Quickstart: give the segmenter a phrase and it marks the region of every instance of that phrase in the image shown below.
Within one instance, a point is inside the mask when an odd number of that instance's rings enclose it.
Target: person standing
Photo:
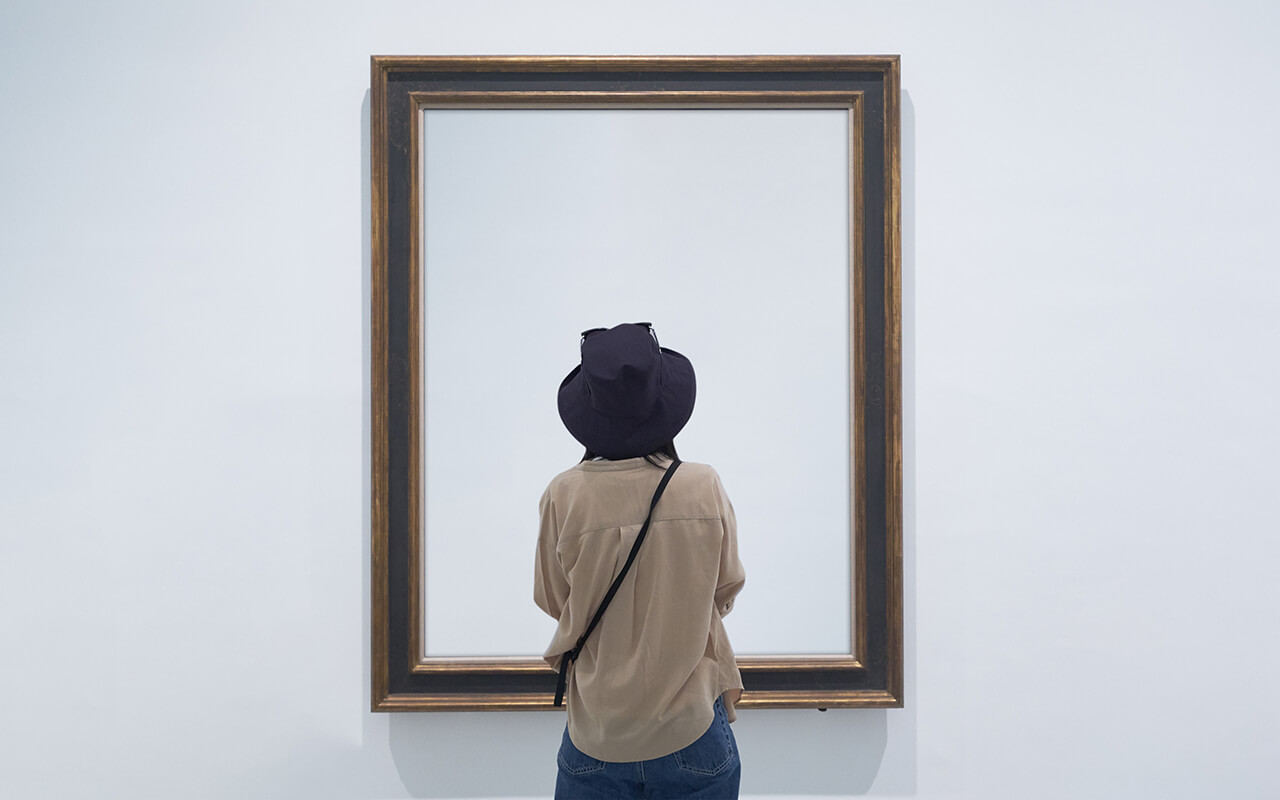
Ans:
[[[693,367],[684,355],[660,345],[650,323],[637,323],[583,332],[580,362],[559,385],[558,408],[563,424],[586,450],[581,462],[552,479],[541,497],[534,588],[535,603],[559,623],[544,658],[560,675],[559,695],[567,699],[568,717],[557,760],[556,798],[737,798],[742,766],[731,727],[743,684],[723,622],[746,579],[738,554],[735,513],[716,471],[708,465],[680,462],[673,440],[691,417],[697,390]]]

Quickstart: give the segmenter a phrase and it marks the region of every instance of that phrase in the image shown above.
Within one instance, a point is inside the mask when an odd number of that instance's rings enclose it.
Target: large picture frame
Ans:
[[[424,311],[422,297],[424,279],[422,111],[428,108],[626,108],[839,109],[848,114],[848,221],[849,461],[848,600],[852,625],[848,654],[740,656],[745,690],[738,708],[816,707],[899,707],[903,705],[902,506],[899,62],[897,56],[533,57],[373,56],[371,65],[372,331],[371,401],[372,519],[372,707],[374,711],[550,709],[557,676],[542,659],[512,655],[429,657],[423,640],[424,552]]]

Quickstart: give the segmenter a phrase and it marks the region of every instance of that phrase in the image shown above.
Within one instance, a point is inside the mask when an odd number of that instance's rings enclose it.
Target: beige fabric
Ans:
[[[692,744],[712,724],[714,699],[723,694],[730,721],[736,718],[733,705],[741,693],[741,678],[722,621],[744,583],[744,571],[738,557],[735,515],[717,473],[707,465],[684,462],[669,482],[638,555],[622,585],[570,671],[567,695],[569,736],[580,751],[603,761],[638,761],[661,757]],[[544,658],[556,670],[562,653],[572,649],[629,554],[664,471],[642,458],[581,463],[553,479],[541,499],[541,523],[535,570],[535,602],[560,623]]]

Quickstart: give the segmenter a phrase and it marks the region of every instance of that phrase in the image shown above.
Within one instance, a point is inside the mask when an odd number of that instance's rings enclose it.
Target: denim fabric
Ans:
[[[729,800],[738,798],[741,769],[736,743],[721,700],[717,699],[714,706],[715,716],[709,729],[691,745],[664,757],[640,762],[606,762],[597,760],[581,752],[573,745],[566,728],[557,760],[559,768],[555,792],[556,800],[620,800],[632,798],[683,800]]]

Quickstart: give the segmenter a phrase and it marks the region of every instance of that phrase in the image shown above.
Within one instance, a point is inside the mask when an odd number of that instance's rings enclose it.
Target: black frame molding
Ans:
[[[746,689],[738,707],[902,707],[903,699],[901,347],[901,277],[899,65],[898,56],[530,57],[374,56],[371,75],[372,271],[372,708],[376,711],[550,709],[557,676],[540,658],[423,658],[419,633],[421,554],[420,351],[421,344],[418,110],[431,106],[501,107],[825,107],[849,109],[853,163],[850,234],[854,245],[850,268],[852,342],[852,516],[851,602],[855,613],[853,652],[846,656],[773,656],[739,658]]]

